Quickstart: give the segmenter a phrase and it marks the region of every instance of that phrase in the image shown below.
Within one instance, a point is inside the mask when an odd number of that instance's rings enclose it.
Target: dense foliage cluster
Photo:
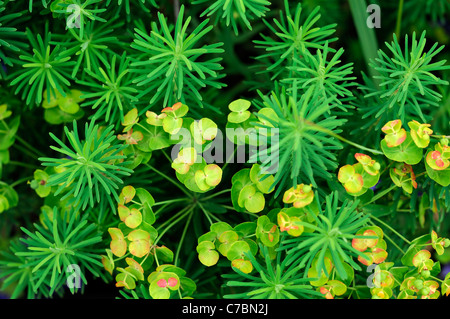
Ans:
[[[25,7],[21,1],[0,0],[0,291],[12,298],[51,298],[90,293],[90,281],[106,286],[116,298],[145,299],[194,298],[274,298],[437,299],[450,295],[450,91],[449,87],[450,1],[371,1],[383,11],[381,17],[367,11],[365,0],[183,0],[29,0]],[[381,29],[369,26],[370,19],[380,19]]]

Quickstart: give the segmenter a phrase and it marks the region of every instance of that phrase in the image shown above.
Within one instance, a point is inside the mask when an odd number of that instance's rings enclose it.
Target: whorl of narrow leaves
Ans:
[[[293,58],[303,56],[308,51],[314,49],[322,49],[327,41],[332,43],[337,38],[329,38],[334,32],[335,24],[322,27],[315,25],[321,16],[319,12],[320,7],[316,7],[304,20],[302,14],[302,6],[300,2],[292,15],[289,6],[289,2],[285,0],[285,15],[280,11],[280,20],[274,19],[273,22],[276,28],[265,20],[263,20],[265,24],[274,36],[260,35],[264,40],[255,40],[256,47],[266,50],[265,53],[257,57],[263,65],[265,70],[262,72],[270,72],[272,81],[285,72],[287,67],[294,65]]]
[[[61,200],[69,197],[75,206],[82,205],[83,210],[89,203],[92,208],[94,205],[94,199],[98,204],[102,195],[106,195],[119,202],[117,191],[123,182],[120,176],[129,176],[133,171],[126,167],[127,163],[122,161],[126,158],[121,152],[127,145],[114,144],[116,137],[112,129],[112,125],[101,130],[93,121],[85,124],[85,140],[81,140],[79,136],[76,121],[73,121],[73,130],[70,132],[66,126],[64,131],[73,150],[67,146],[59,139],[54,134],[50,133],[51,137],[57,142],[60,147],[51,146],[52,149],[62,154],[64,158],[39,158],[43,166],[54,166],[56,173],[51,175],[47,182],[49,186],[58,186],[55,195],[65,193]]]
[[[140,98],[149,93],[153,95],[149,104],[153,104],[163,97],[162,107],[166,107],[179,102],[190,105],[201,105],[202,97],[199,91],[206,86],[211,86],[219,89],[224,85],[217,81],[223,76],[218,73],[222,68],[219,62],[222,58],[214,58],[207,60],[208,55],[223,53],[222,43],[207,44],[199,47],[198,42],[212,30],[213,26],[207,26],[209,20],[207,19],[201,23],[189,34],[187,30],[192,17],[187,17],[184,22],[184,6],[182,6],[176,22],[173,34],[169,30],[167,19],[158,11],[158,18],[160,25],[160,30],[154,27],[149,35],[135,27],[135,39],[131,47],[144,53],[140,56],[148,58],[132,62],[132,72],[137,74],[134,83],[143,88],[141,94],[136,97]]]
[[[155,0],[139,0],[135,1],[131,0],[107,0],[106,2],[106,6],[112,10],[113,8],[112,3],[117,6],[118,6],[119,12],[124,7],[125,7],[125,11],[127,15],[127,21],[130,17],[132,7],[136,7],[137,10],[141,10],[145,12],[149,12],[149,7],[152,6],[157,8],[159,7]]]
[[[353,63],[349,63],[342,65],[340,59],[345,51],[342,48],[333,54],[327,43],[322,49],[317,49],[317,53],[313,55],[307,52],[302,60],[294,56],[294,65],[287,68],[293,72],[291,77],[287,77],[281,81],[292,84],[296,80],[303,89],[314,88],[314,93],[325,98],[333,97],[333,102],[337,103],[339,107],[345,111],[346,109],[343,105],[343,101],[353,98],[353,94],[350,89],[356,84],[352,81],[357,78],[353,76]]]
[[[35,288],[35,284],[38,280],[36,274],[32,273],[32,267],[26,257],[17,255],[18,252],[27,252],[27,248],[18,238],[10,242],[9,250],[0,251],[1,258],[0,259],[0,279],[2,279],[2,290],[9,289],[13,289],[11,295],[11,299],[19,298],[23,293],[27,299],[32,299],[38,297],[49,297],[49,289],[47,285],[41,285]]]
[[[105,12],[108,9],[104,8],[99,8],[99,3],[103,2],[100,0],[71,0],[70,3],[59,2],[54,12],[57,13],[67,14],[66,25],[76,28],[79,32],[80,37],[83,38],[85,30],[85,25],[89,20],[94,21],[106,22],[106,20],[102,18],[97,14]]]
[[[8,52],[20,52],[21,49],[25,49],[28,45],[23,42],[24,33],[17,30],[17,28],[12,25],[17,26],[20,21],[20,17],[22,16],[23,12],[19,12],[9,13],[10,7],[7,12],[6,4],[4,1],[0,1],[0,61],[1,61],[8,66],[13,66],[13,60],[8,56]],[[2,67],[0,67],[0,80],[4,75],[4,71]]]
[[[342,148],[342,144],[330,134],[338,133],[339,127],[346,121],[335,116],[323,116],[337,105],[331,101],[334,97],[325,99],[324,97],[314,93],[314,87],[309,88],[304,95],[298,96],[295,86],[288,95],[284,88],[279,92],[274,92],[269,96],[261,96],[263,106],[270,108],[276,113],[276,119],[260,116],[278,130],[279,142],[271,143],[267,150],[268,157],[265,150],[258,150],[255,156],[263,158],[261,166],[264,170],[271,171],[275,170],[273,189],[276,185],[276,196],[286,188],[294,187],[302,181],[317,186],[316,178],[330,178],[329,170],[336,168],[336,159],[335,150]]]
[[[317,273],[320,274],[324,271],[327,277],[328,275],[325,265],[325,258],[326,254],[330,253],[332,262],[341,278],[346,280],[347,276],[344,267],[344,263],[347,263],[356,270],[360,270],[362,268],[353,260],[352,256],[365,258],[361,252],[352,247],[350,239],[357,237],[355,233],[369,221],[369,215],[364,215],[356,210],[359,201],[350,202],[346,199],[339,208],[338,196],[338,192],[336,191],[326,197],[325,210],[317,216],[312,211],[310,207],[307,207],[307,214],[315,220],[311,223],[307,222],[300,222],[301,226],[313,228],[315,232],[303,233],[300,237],[286,240],[283,248],[288,249],[289,263],[294,263],[298,264],[300,268],[306,267],[305,271],[308,271],[314,258],[318,258],[316,266]],[[318,206],[320,207],[319,198],[318,194],[315,195]]]
[[[410,21],[413,23],[420,19],[424,19],[430,17],[433,22],[440,22],[445,18],[446,14],[450,12],[450,2],[447,0],[410,0],[404,2],[404,12],[409,13],[404,15],[407,22]]]
[[[237,274],[226,274],[222,276],[227,279],[227,287],[233,287],[232,293],[224,296],[224,298],[243,299],[257,298],[258,299],[303,299],[317,298],[321,296],[320,292],[313,290],[309,283],[309,279],[304,277],[296,264],[288,264],[288,260],[284,252],[277,249],[277,253],[276,258],[271,258],[267,247],[260,244],[260,249],[263,263],[261,263],[250,253],[246,253],[249,259],[256,270],[253,274],[247,274],[234,267],[232,268]]]
[[[252,27],[250,21],[256,18],[262,18],[269,9],[268,7],[271,3],[266,0],[240,0],[236,1],[222,0],[210,1],[212,0],[195,0],[192,4],[203,4],[210,3],[210,6],[202,12],[201,16],[210,16],[214,14],[216,15],[215,24],[222,20],[227,26],[231,25],[236,35],[239,33],[238,28],[238,24],[243,25],[252,31]]]
[[[85,28],[83,38],[72,28],[67,29],[71,36],[65,35],[54,35],[55,43],[65,47],[65,49],[61,54],[62,57],[69,56],[76,62],[71,74],[72,77],[84,80],[86,77],[86,71],[95,71],[100,68],[102,62],[107,68],[111,68],[106,54],[114,55],[113,46],[118,44],[120,45],[118,38],[114,35],[116,30],[123,27],[123,22],[114,19],[104,23],[97,23],[93,21],[88,21]]]
[[[87,100],[82,106],[89,106],[96,111],[93,117],[96,119],[103,119],[108,123],[117,123],[123,121],[125,113],[130,110],[135,103],[139,103],[135,98],[138,91],[132,81],[133,79],[129,69],[130,60],[124,52],[117,63],[116,55],[109,56],[111,61],[106,60],[102,61],[102,65],[92,70],[85,70],[89,77],[87,80],[77,82],[85,86],[90,92],[83,95]]]
[[[96,249],[95,244],[101,242],[102,238],[98,234],[96,225],[88,223],[86,214],[82,217],[73,212],[64,212],[64,218],[55,206],[53,210],[53,216],[51,219],[46,215],[43,223],[45,227],[35,223],[35,233],[21,226],[21,230],[29,236],[22,240],[28,250],[15,252],[17,256],[27,258],[27,267],[32,267],[31,273],[37,275],[33,284],[34,293],[37,292],[41,285],[48,285],[50,289],[49,294],[50,296],[58,289],[66,284],[68,267],[72,265],[77,265],[80,269],[80,275],[83,282],[87,283],[85,275],[86,269],[95,276],[99,276],[102,266],[99,255],[100,249]],[[73,294],[75,287],[71,287],[71,290]]]
[[[43,98],[43,93],[46,89],[47,95],[49,101],[51,96],[55,97],[58,91],[64,98],[70,84],[68,79],[71,78],[70,74],[74,61],[69,61],[71,57],[61,57],[60,55],[64,50],[58,45],[53,48],[50,45],[51,34],[46,29],[44,40],[39,33],[35,38],[30,29],[27,29],[26,35],[31,45],[33,54],[25,51],[20,56],[20,64],[22,68],[16,72],[10,75],[11,80],[11,86],[17,85],[15,90],[15,94],[22,92],[21,98],[30,106],[41,103]]]
[[[383,50],[378,50],[378,57],[370,65],[378,71],[380,75],[373,77],[379,80],[379,89],[373,89],[366,97],[376,97],[376,105],[371,105],[371,109],[364,109],[364,117],[386,118],[388,116],[398,117],[404,122],[414,119],[418,117],[424,122],[427,122],[429,115],[423,111],[432,106],[437,107],[443,96],[436,89],[436,85],[448,85],[447,81],[441,79],[433,73],[445,70],[450,68],[450,66],[446,65],[446,60],[436,61],[432,60],[444,49],[444,45],[439,47],[437,42],[428,50],[426,50],[426,43],[425,32],[422,33],[419,40],[417,41],[415,31],[410,42],[407,34],[405,38],[404,50],[400,45],[395,34],[392,43],[385,43],[388,49],[390,54],[386,54]],[[381,120],[380,123],[387,121]]]

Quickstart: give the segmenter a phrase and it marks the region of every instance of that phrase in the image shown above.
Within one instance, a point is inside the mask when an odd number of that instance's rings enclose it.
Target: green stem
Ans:
[[[147,256],[146,254],[145,258],[138,264],[142,265],[148,257],[150,253],[150,250],[148,254],[147,252]]]
[[[398,187],[394,184],[389,188],[377,194],[368,202],[363,205],[363,207],[373,202],[374,202],[388,193],[394,189]]]
[[[204,210],[202,206],[199,205],[201,209],[207,218],[211,226],[213,223],[210,216],[209,216],[208,212]]]
[[[319,131],[323,132],[340,140],[346,143],[362,150],[364,150],[376,155],[383,155],[385,154],[381,151],[376,150],[368,148],[364,146],[351,141],[339,135],[328,129],[322,127],[322,126],[318,125],[313,122],[306,120],[304,120],[305,123],[316,128],[318,132]]]
[[[412,243],[404,237],[394,229],[390,226],[381,220],[376,217],[372,215],[370,215],[370,218],[375,220],[379,223],[383,225],[395,234],[409,245]]]
[[[20,151],[26,154],[30,157],[34,159],[37,159],[39,156],[38,155],[33,153],[29,150],[28,149],[21,146],[17,144],[16,144],[11,145],[15,148],[16,148]]]
[[[450,135],[430,135],[430,137],[437,138],[437,139],[448,138],[446,139],[450,138]]]
[[[416,178],[426,174],[428,172],[425,171],[423,172],[418,174],[414,177]]]
[[[377,57],[378,45],[377,40],[374,29],[367,26],[367,4],[365,0],[349,0],[349,4],[354,23],[356,28],[359,40],[361,44],[362,49],[366,64],[368,65],[368,69],[370,74],[373,79],[375,84],[378,86],[378,80],[373,77],[378,75],[378,72],[373,68],[369,66],[370,61],[375,59]]]
[[[21,136],[16,135],[15,138],[18,142],[22,143],[24,146],[28,148],[40,157],[44,157],[45,155],[38,150],[32,146],[27,142],[20,137]]]
[[[140,127],[152,135],[154,134],[141,124],[140,123],[136,123],[136,125]]]
[[[147,163],[145,163],[145,165],[158,174],[173,184],[178,188],[190,198],[192,199],[193,197],[190,193],[185,190],[183,186],[168,176],[156,169],[154,167]]]
[[[12,165],[24,167],[29,168],[35,169],[39,169],[40,167],[35,165],[24,163],[16,161],[10,161],[6,164],[8,165]]]
[[[154,214],[155,216],[159,216],[157,215],[166,208],[169,204],[166,204],[164,205],[157,210]]]
[[[399,6],[397,16],[396,29],[396,33],[395,31],[398,40],[399,39],[401,30],[402,15],[403,11],[404,0],[399,0]]]
[[[121,260],[124,259],[130,255],[130,252],[127,252],[126,254],[122,256],[117,258],[118,259],[113,259],[113,260],[115,264],[116,262]]]
[[[384,238],[385,237],[401,252],[404,256],[405,252],[388,236],[389,235],[384,234]],[[372,222],[370,223],[374,226],[377,226]]]
[[[164,155],[169,161],[170,162],[174,161],[170,158],[170,156],[163,150],[165,149],[161,149],[161,150]]]
[[[226,205],[221,204],[220,206],[221,206],[229,210],[230,210],[234,211],[235,209],[234,207]],[[247,214],[255,218],[259,218],[258,217],[256,214],[245,211],[244,211],[241,213]]]
[[[16,181],[9,186],[13,188],[16,186],[33,178],[33,176],[28,176],[30,177],[23,178],[19,180]]]
[[[193,215],[192,212],[189,216],[185,226],[182,233],[180,240],[179,240],[177,249],[174,260],[174,265],[177,266],[178,259],[182,244],[183,244],[186,233]]]
[[[231,210],[235,210],[235,208],[231,206],[225,205],[222,204],[221,206],[227,209]]]
[[[384,174],[391,166],[394,162],[390,162],[389,165],[388,164],[380,174],[380,176]]]
[[[444,283],[444,281],[436,277],[432,276],[429,277],[431,278],[438,281],[442,283]]]
[[[153,245],[154,252],[153,256],[154,254],[156,265],[157,263],[157,267],[158,267],[160,266],[159,261],[157,257],[156,249],[156,245]]]
[[[337,134],[333,133],[329,135],[331,135],[350,145],[351,145],[360,149],[363,150],[370,152],[373,154],[378,155],[383,155],[385,154],[381,151],[376,150],[368,148],[346,139]]]
[[[217,222],[221,222],[221,220],[219,219],[213,214],[207,211],[200,202],[197,202],[199,206],[204,213],[208,219],[211,225],[213,224],[213,223],[210,217],[214,218]]]
[[[175,220],[160,233],[158,237],[155,241],[153,245],[156,246],[156,245],[163,236],[163,235],[180,221],[186,217],[186,216],[192,212],[194,208],[192,207],[190,207],[190,209]]]
[[[238,148],[236,147],[235,147],[233,152],[231,156],[229,157],[231,158],[226,159],[224,166],[220,169],[222,169],[222,173],[223,172],[229,163],[232,158],[234,158],[234,157],[236,153]]]
[[[193,207],[191,206],[187,206],[174,215],[170,217],[170,218],[160,225],[158,226],[156,230],[159,231],[160,229],[166,227],[164,226],[168,224],[173,221],[172,220],[185,213],[185,211]]]
[[[223,190],[219,192],[215,193],[211,195],[201,199],[202,200],[207,200],[215,197],[227,192],[229,192],[232,190],[230,189],[226,189],[224,190]]]
[[[177,198],[179,199],[174,199],[165,201],[157,202],[154,204],[152,205],[155,206],[169,204],[178,202],[187,201],[189,200],[185,198]]]

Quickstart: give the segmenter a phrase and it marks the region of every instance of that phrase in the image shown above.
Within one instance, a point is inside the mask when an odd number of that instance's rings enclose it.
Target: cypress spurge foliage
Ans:
[[[389,54],[380,48],[378,56],[370,65],[380,73],[374,78],[379,80],[379,89],[368,83],[367,87],[362,87],[368,99],[374,101],[367,107],[362,106],[363,118],[370,117],[377,119],[381,117],[379,125],[385,122],[390,117],[400,118],[404,122],[417,118],[425,123],[429,118],[430,108],[439,106],[442,96],[436,87],[440,85],[448,85],[448,82],[440,78],[438,72],[448,70],[450,66],[446,65],[446,60],[435,61],[437,55],[445,48],[436,42],[428,50],[426,46],[425,30],[418,40],[415,31],[411,38],[406,34],[404,42],[404,48],[402,48],[395,34],[392,43],[386,43]]]
[[[184,6],[182,6],[178,15],[173,34],[169,30],[167,18],[158,12],[159,29],[154,28],[149,35],[135,27],[135,39],[131,47],[145,54],[146,59],[133,62],[131,66],[133,72],[138,74],[133,82],[142,88],[142,93],[138,95],[138,99],[152,91],[151,105],[163,97],[162,107],[170,106],[178,102],[191,105],[189,107],[201,106],[202,98],[200,91],[203,87],[210,86],[218,89],[224,86],[218,80],[222,77],[218,72],[223,68],[219,63],[220,57],[208,58],[214,54],[219,54],[223,52],[222,43],[199,45],[200,41],[212,30],[213,26],[208,24],[210,19],[203,20],[192,32],[186,31],[191,21],[191,17],[184,18]]]
[[[86,123],[84,132],[85,140],[80,139],[76,121],[73,121],[73,131],[71,131],[65,126],[65,133],[68,139],[71,149],[51,132],[50,135],[57,143],[59,147],[51,146],[52,149],[62,154],[63,158],[51,158],[45,157],[39,158],[43,166],[51,166],[55,168],[55,173],[51,175],[47,182],[49,186],[58,186],[55,195],[64,193],[61,200],[68,198],[73,205],[85,209],[88,204],[92,207],[95,203],[100,201],[102,194],[107,194],[112,207],[113,207],[113,200],[119,201],[117,190],[123,182],[121,177],[130,175],[133,171],[126,167],[127,163],[123,161],[126,157],[121,152],[127,145],[115,143],[116,137],[112,128],[112,125],[100,130],[99,125],[93,121]]]
[[[27,28],[26,35],[32,48],[32,54],[26,51],[21,54],[19,63],[21,68],[10,76],[12,86],[16,86],[15,94],[22,92],[21,98],[31,107],[42,102],[43,97],[43,93],[46,89],[48,101],[51,96],[56,97],[56,91],[65,97],[69,87],[71,84],[69,80],[71,78],[70,74],[71,68],[76,62],[70,61],[70,57],[60,57],[63,50],[58,44],[52,48],[50,44],[51,36],[47,29],[43,39],[39,33],[35,36],[31,30]]]
[[[111,47],[119,43],[114,31],[123,26],[123,23],[112,20],[104,23],[88,21],[82,38],[72,27],[67,30],[71,33],[71,38],[65,35],[55,35],[55,43],[64,46],[65,49],[60,56],[70,56],[73,61],[76,61],[71,74],[71,78],[77,78],[77,74],[80,73],[78,79],[86,79],[86,71],[97,71],[103,64],[108,68],[112,68],[109,63],[107,54],[111,56],[115,54]]]
[[[227,26],[231,25],[236,35],[239,33],[238,25],[243,25],[252,31],[251,20],[264,17],[266,12],[269,10],[270,2],[265,0],[242,0],[236,1],[218,0],[214,1],[208,0],[195,0],[192,4],[209,4],[209,7],[202,12],[201,16],[210,16],[214,14],[216,15],[215,24],[222,20]]]
[[[261,254],[264,260],[260,262],[250,253],[246,254],[257,271],[251,274],[247,274],[236,268],[232,268],[237,274],[227,274],[222,276],[227,279],[227,286],[242,290],[242,292],[225,295],[224,298],[257,299],[296,299],[300,298],[304,299],[317,298],[321,297],[320,293],[312,289],[312,287],[309,283],[309,279],[303,277],[298,265],[288,264],[288,260],[284,251],[278,251],[275,258],[271,258],[267,247],[261,245]]]
[[[50,296],[59,288],[66,283],[67,278],[66,273],[70,267],[76,266],[80,267],[80,275],[83,283],[87,284],[85,273],[86,270],[99,277],[99,272],[102,266],[95,244],[100,242],[102,238],[96,231],[96,225],[87,223],[87,215],[79,216],[76,212],[70,211],[61,213],[55,206],[52,216],[45,215],[43,225],[34,224],[36,230],[34,233],[23,227],[20,229],[29,236],[21,241],[27,246],[27,251],[20,251],[16,252],[17,256],[28,258],[27,266],[33,267],[31,272],[39,275],[33,286],[35,294],[42,284],[48,285]],[[73,294],[75,287],[71,287],[71,290]]]
[[[133,78],[129,68],[130,60],[124,52],[120,58],[115,55],[108,56],[109,60],[102,61],[101,66],[92,70],[85,69],[89,77],[85,80],[79,80],[78,83],[85,86],[88,92],[82,96],[88,100],[82,106],[89,106],[95,110],[94,119],[103,119],[108,123],[114,123],[123,122],[124,118],[124,114],[128,112],[134,105],[134,103],[138,104],[136,97],[138,91],[135,84],[133,84]]]
[[[11,13],[7,11],[6,4],[4,1],[0,1],[0,61],[3,61],[4,64],[8,66],[13,66],[13,59],[10,57],[8,57],[8,52],[13,52],[18,53],[22,48],[22,50],[27,48],[27,44],[23,40],[24,36],[23,32],[17,30],[16,26],[18,21],[23,14],[23,12],[17,12]],[[0,76],[4,77],[4,70],[0,67]]]
[[[298,264],[300,268],[306,267],[306,273],[310,268],[315,257],[317,258],[316,267],[317,274],[324,272],[327,277],[329,274],[326,268],[325,256],[330,253],[332,263],[336,268],[337,272],[343,280],[348,277],[344,267],[344,263],[348,263],[354,270],[360,270],[361,268],[352,258],[362,256],[361,252],[352,247],[351,240],[356,237],[355,232],[369,221],[369,216],[359,213],[356,209],[358,201],[351,202],[346,199],[339,208],[338,194],[335,192],[326,197],[325,205],[325,209],[317,215],[308,207],[308,216],[312,217],[315,222],[300,222],[299,225],[313,229],[313,232],[305,232],[299,237],[293,239],[289,239],[284,242],[283,248],[288,250],[289,258],[289,263],[294,263]],[[318,194],[314,198],[319,202]]]
[[[266,121],[272,125],[255,124],[256,126],[265,129],[278,128],[279,141],[273,143],[267,148],[268,157],[260,153],[266,151],[257,151],[252,160],[259,156],[262,160],[262,169],[268,171],[275,170],[273,187],[278,195],[284,188],[294,187],[302,181],[317,185],[317,178],[327,178],[331,177],[329,170],[336,167],[334,150],[342,148],[341,142],[331,135],[339,131],[339,127],[346,121],[335,116],[323,116],[337,105],[332,101],[334,97],[326,99],[322,96],[314,93],[314,87],[309,88],[302,96],[297,96],[296,83],[294,83],[291,94],[287,93],[284,87],[268,96],[261,96],[263,109],[270,108],[275,116],[268,117],[263,114],[259,115],[260,119]]]
[[[333,34],[335,25],[329,25],[322,27],[317,27],[316,22],[320,19],[319,8],[318,6],[308,15],[304,19],[301,3],[298,4],[292,13],[288,1],[284,0],[285,9],[285,13],[281,12],[279,20],[275,19],[273,21],[274,26],[267,21],[263,20],[268,29],[274,36],[261,34],[262,40],[254,40],[255,47],[267,51],[256,58],[261,61],[264,69],[262,72],[269,72],[273,81],[286,71],[286,68],[294,65],[293,59],[304,55],[308,51],[314,49],[321,49],[327,42],[333,42],[337,38],[330,38]]]

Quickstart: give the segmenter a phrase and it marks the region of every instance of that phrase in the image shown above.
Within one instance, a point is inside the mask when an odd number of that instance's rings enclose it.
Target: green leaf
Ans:
[[[81,109],[80,109],[74,114],[67,113],[62,110],[59,108],[53,108],[49,109],[44,110],[44,119],[49,123],[55,125],[72,122],[74,120],[78,120],[82,118],[84,116],[85,112]]]
[[[210,241],[201,241],[198,245],[196,249],[199,255],[199,259],[202,264],[208,267],[215,265],[218,262],[219,258],[219,254],[215,249],[215,245]]]
[[[232,123],[240,123],[244,122],[248,119],[250,118],[251,114],[248,110],[251,104],[251,102],[246,100],[240,99],[239,99],[230,103],[228,107],[232,112],[228,114],[228,121]]]
[[[168,248],[165,246],[157,246],[155,249],[156,255],[159,261],[171,263],[173,261],[174,255],[172,251]]]
[[[440,185],[446,187],[450,184],[450,167],[446,169],[442,170],[435,170],[429,166],[427,162],[425,161],[426,172],[430,178]],[[431,150],[429,150],[426,155],[427,158],[429,152],[431,152]]]
[[[182,126],[183,122],[183,119],[181,118],[177,118],[170,116],[168,116],[163,119],[163,126],[162,124],[163,129],[166,133],[173,134],[179,133],[178,132]]]
[[[347,290],[347,286],[342,282],[338,280],[331,280],[326,284],[330,286],[336,296],[340,296],[344,294]]]
[[[218,238],[220,244],[219,245],[218,250],[223,256],[227,257],[228,252],[231,247],[239,238],[238,234],[234,231],[230,230],[223,232]]]
[[[361,175],[363,179],[363,187],[365,188],[369,188],[373,187],[378,183],[380,176],[380,174],[372,175],[370,174],[364,169],[362,164],[358,163],[354,165],[355,171],[356,173]]]
[[[412,241],[410,246],[404,255],[401,259],[402,264],[406,266],[414,266],[412,261],[415,254],[417,254],[421,249],[421,245],[428,243],[431,239],[431,235],[430,234],[426,234],[417,238]]]
[[[128,234],[128,239],[130,240],[129,249],[130,253],[134,256],[138,257],[142,257],[149,253],[150,251],[151,245],[150,240],[151,236],[148,232],[141,229],[137,229],[135,230],[134,230]]]
[[[169,299],[171,292],[177,290],[180,286],[180,280],[177,274],[170,272],[162,272],[153,277],[149,287],[149,292],[152,298],[157,299]]]
[[[217,238],[217,233],[211,231],[202,235],[197,239],[198,243],[202,242],[203,241],[207,241],[214,242]]]
[[[236,268],[243,272],[243,273],[248,274],[252,272],[253,268],[253,266],[249,260],[239,259],[233,259],[231,265],[232,263],[232,267]]]
[[[267,216],[263,215],[258,218],[257,222],[256,237],[261,240],[261,241],[265,246],[270,247],[274,247],[279,241],[279,230],[276,224],[272,223]]]
[[[119,228],[108,228],[108,232],[109,232],[112,239],[111,243],[110,244],[110,248],[113,254],[118,257],[122,257],[126,253],[127,249],[127,244],[125,240],[124,236],[122,232]]]
[[[155,203],[155,201],[151,194],[145,189],[143,188],[137,188],[136,190],[136,194],[142,204],[147,203],[150,207],[154,205]]]
[[[274,190],[275,189],[271,189],[272,186],[274,182],[274,176],[272,175],[265,174],[261,174],[261,166],[257,164],[253,164],[251,169],[250,172],[250,180],[255,184],[259,191],[265,194],[268,194]]]
[[[210,226],[210,231],[216,234],[217,237],[220,237],[223,232],[234,229],[232,227],[232,226],[225,222],[216,222]]]
[[[122,123],[123,127],[124,125],[125,127],[123,131],[126,132],[132,128],[139,120],[138,116],[138,112],[137,108],[133,108],[125,114],[124,119]]]
[[[195,142],[200,145],[204,144],[208,141],[212,141],[217,135],[218,129],[217,124],[210,119],[206,118],[203,118],[198,121],[194,121],[190,126],[190,130]]]
[[[119,273],[116,277],[116,287],[124,287],[131,290],[136,288],[136,284],[135,280],[131,275],[129,272],[124,272],[126,271]]]
[[[257,224],[256,226],[256,222],[244,222],[235,226],[234,229],[238,234],[242,234],[243,237],[250,236],[254,234],[256,230]]]
[[[133,186],[129,185],[123,188],[121,193],[119,196],[120,199],[123,200],[123,204],[127,204],[128,203],[133,199],[136,194],[136,190]]]
[[[426,261],[430,259],[431,255],[431,253],[427,250],[421,250],[415,254],[412,259],[412,264],[416,267],[418,267],[425,263]]]
[[[15,116],[7,125],[5,121],[0,121],[0,129],[3,133],[0,133],[0,150],[6,150],[8,149],[14,144],[15,140],[15,136],[19,127],[20,123],[20,116]]]
[[[242,203],[246,210],[250,212],[251,213],[256,213],[261,212],[264,208],[265,204],[265,200],[264,196],[261,192],[257,191],[255,187],[251,185],[246,185],[241,191],[239,196],[238,203]]]
[[[249,252],[250,251],[250,247],[248,243],[244,241],[240,240],[238,240],[231,245],[226,256],[228,260],[232,261],[236,259],[246,259],[245,253]]]
[[[410,133],[407,131],[407,136],[404,142],[398,146],[392,147],[388,147],[385,140],[381,140],[381,148],[386,157],[392,160],[399,162],[404,162],[410,165],[415,165],[419,163],[422,159],[423,155],[423,150],[416,145],[411,137]]]
[[[129,209],[128,207],[119,204],[118,211],[120,219],[124,222],[126,226],[133,229],[137,227],[141,224],[142,220],[142,215],[140,211],[138,209],[134,208]]]

